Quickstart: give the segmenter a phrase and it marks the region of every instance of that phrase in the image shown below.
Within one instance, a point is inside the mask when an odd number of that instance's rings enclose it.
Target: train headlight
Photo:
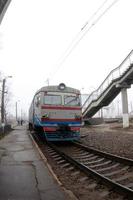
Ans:
[[[66,87],[64,83],[60,83],[58,87],[60,90],[64,90]]]
[[[43,113],[45,114],[41,117],[44,118],[49,118],[49,114],[47,113]]]

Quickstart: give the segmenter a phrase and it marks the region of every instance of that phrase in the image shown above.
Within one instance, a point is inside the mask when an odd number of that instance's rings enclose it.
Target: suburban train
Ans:
[[[81,95],[79,90],[74,88],[68,87],[63,83],[58,84],[60,85],[52,86],[47,86],[43,87],[35,93],[34,97],[31,104],[29,111],[29,129],[32,130],[37,130],[35,131],[44,135],[46,140],[49,141],[72,141],[79,140],[80,138],[80,130],[82,122],[81,100]]]

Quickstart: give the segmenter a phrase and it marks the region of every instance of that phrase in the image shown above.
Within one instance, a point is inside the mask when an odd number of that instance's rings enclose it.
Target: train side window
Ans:
[[[41,102],[41,98],[40,95],[37,95],[35,98],[35,104],[37,108],[39,106]]]

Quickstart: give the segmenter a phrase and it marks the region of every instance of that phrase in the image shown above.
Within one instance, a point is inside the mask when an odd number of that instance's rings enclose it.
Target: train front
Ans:
[[[41,120],[43,125],[43,129],[45,134],[46,139],[49,141],[70,141],[79,140],[80,138],[80,129],[82,122],[81,103],[81,99],[79,90],[78,90],[71,88],[66,87],[64,84],[60,84],[57,89],[56,89],[52,91],[48,91],[44,92],[43,102],[42,109],[42,118]]]

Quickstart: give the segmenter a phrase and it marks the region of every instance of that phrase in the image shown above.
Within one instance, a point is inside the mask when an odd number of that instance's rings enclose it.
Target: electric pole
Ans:
[[[6,79],[3,79],[2,84],[2,91],[1,104],[1,123],[3,127],[4,125],[5,119],[4,121],[5,117],[5,110],[4,99],[5,89],[5,85]]]
[[[18,120],[18,114],[17,116],[18,111],[17,110],[18,110],[17,106],[18,108],[17,103],[16,101],[16,121]]]

